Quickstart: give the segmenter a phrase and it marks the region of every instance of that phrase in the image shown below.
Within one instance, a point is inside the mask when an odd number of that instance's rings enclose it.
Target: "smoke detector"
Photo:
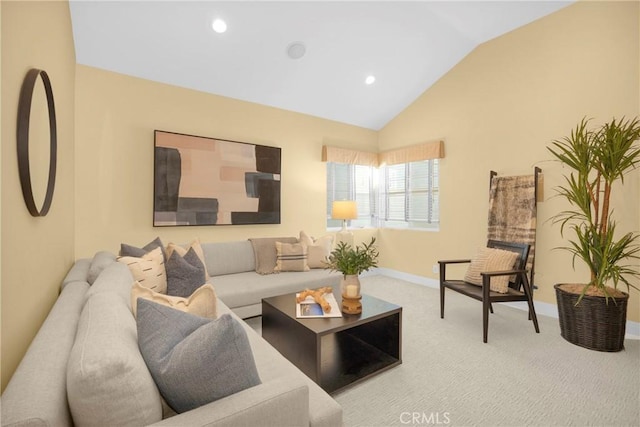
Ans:
[[[304,56],[306,52],[306,48],[304,44],[301,42],[294,42],[290,44],[287,47],[286,51],[289,58],[294,59],[299,59]]]

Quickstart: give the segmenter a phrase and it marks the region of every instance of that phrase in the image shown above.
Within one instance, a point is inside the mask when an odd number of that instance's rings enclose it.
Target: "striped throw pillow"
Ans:
[[[288,243],[276,242],[276,265],[273,272],[294,271],[310,271],[307,261],[307,246],[301,243]]]

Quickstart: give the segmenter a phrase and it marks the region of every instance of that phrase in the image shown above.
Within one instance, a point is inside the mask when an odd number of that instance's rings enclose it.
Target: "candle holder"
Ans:
[[[360,314],[362,311],[362,305],[360,301],[362,297],[360,293],[360,283],[358,275],[345,275],[341,282],[342,306],[341,310],[345,313],[350,314]]]
[[[362,311],[362,305],[360,301],[362,297],[360,294],[359,296],[355,298],[343,297],[342,302],[342,306],[341,311],[347,314],[360,314]]]

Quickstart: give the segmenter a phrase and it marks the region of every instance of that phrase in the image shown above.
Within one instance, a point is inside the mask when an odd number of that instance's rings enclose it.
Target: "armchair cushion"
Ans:
[[[482,286],[482,272],[505,271],[513,269],[518,257],[517,253],[510,251],[486,247],[482,247],[478,251],[476,255],[471,261],[465,275],[464,280],[475,285]],[[509,285],[509,275],[491,277],[490,290],[499,293],[507,293]]]

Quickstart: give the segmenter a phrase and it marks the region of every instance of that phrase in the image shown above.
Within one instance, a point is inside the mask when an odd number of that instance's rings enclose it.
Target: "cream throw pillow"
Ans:
[[[137,281],[143,286],[159,293],[166,293],[167,289],[167,280],[164,262],[164,256],[162,252],[162,248],[158,247],[140,257],[126,256],[119,257],[117,261],[127,265],[130,270],[135,281]]]
[[[167,295],[156,292],[143,286],[137,280],[133,285],[131,293],[131,306],[135,318],[137,314],[137,302],[138,298],[142,298],[185,312],[207,318],[215,319],[217,315],[217,305],[215,290],[211,284],[205,284],[194,291],[192,295],[187,298]]]
[[[321,268],[325,269],[328,268],[327,264],[329,256],[330,256],[333,244],[333,236],[329,235],[324,236],[317,239],[314,239],[303,231],[300,231],[300,236],[299,241],[307,246],[307,253],[308,257],[307,261],[309,268],[315,269],[316,268]]]
[[[172,243],[172,242],[167,245],[166,252],[166,259],[168,260],[173,252],[174,250],[183,258],[191,247],[192,248],[204,266],[205,268],[205,274],[206,280],[210,280],[210,276],[207,270],[204,253],[201,244],[200,240],[201,239],[197,238],[192,241],[189,247],[185,248],[183,246]]]
[[[512,270],[518,257],[518,253],[499,249],[483,247],[478,250],[476,257],[472,259],[464,278],[465,281],[482,287],[482,279],[481,272],[488,272]],[[490,285],[490,290],[499,293],[508,293],[509,276],[496,276],[491,278]]]
[[[307,246],[301,243],[289,243],[275,242],[276,250],[276,265],[273,272],[296,271],[310,271],[309,267],[307,263]]]

